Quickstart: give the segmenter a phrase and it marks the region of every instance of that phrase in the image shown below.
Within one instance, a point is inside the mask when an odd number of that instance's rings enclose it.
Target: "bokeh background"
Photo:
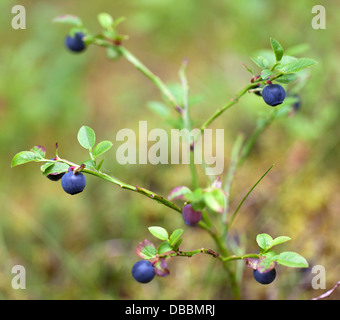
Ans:
[[[98,140],[112,140],[116,145],[105,155],[104,170],[126,182],[148,188],[164,196],[175,186],[191,184],[189,168],[184,165],[118,165],[114,152],[121,142],[115,142],[116,133],[123,128],[138,130],[138,120],[148,120],[149,130],[159,127],[170,128],[169,123],[165,123],[147,107],[149,101],[160,101],[160,94],[148,80],[123,59],[113,62],[108,60],[103,48],[89,47],[84,54],[76,55],[64,49],[63,40],[70,27],[51,23],[53,18],[66,12],[79,15],[93,34],[100,30],[96,17],[99,12],[108,12],[115,17],[124,16],[128,19],[120,26],[121,33],[131,36],[124,45],[168,84],[178,83],[178,71],[184,57],[189,60],[188,77],[192,98],[196,103],[190,110],[197,126],[249,82],[249,75],[239,63],[253,66],[250,58],[257,49],[270,48],[269,38],[274,36],[285,48],[304,43],[310,44],[304,55],[320,62],[311,72],[309,81],[301,91],[302,106],[294,117],[281,118],[270,126],[259,138],[248,159],[237,173],[230,194],[230,205],[233,210],[249,189],[273,162],[277,164],[246,201],[233,225],[232,235],[241,241],[244,252],[256,252],[256,234],[266,232],[274,236],[286,235],[294,239],[278,249],[296,251],[306,257],[311,265],[323,265],[326,270],[326,288],[330,289],[340,278],[339,266],[340,250],[338,238],[340,225],[339,170],[339,81],[339,3],[335,0],[322,1],[326,11],[326,30],[312,29],[312,7],[320,3],[311,0],[289,1],[254,0],[218,1],[188,0],[184,1],[160,0],[34,1],[25,2],[27,30],[13,30],[11,26],[13,1],[2,0],[0,4],[0,146],[2,171],[0,181],[0,299],[231,299],[230,288],[221,264],[209,256],[198,255],[190,259],[176,258],[169,263],[171,275],[165,278],[157,278],[147,285],[140,285],[131,277],[131,267],[138,259],[134,249],[140,240],[152,238],[146,227],[158,224],[170,230],[180,227],[184,229],[183,251],[201,247],[214,248],[214,243],[202,230],[184,226],[181,216],[141,195],[126,191],[92,176],[87,177],[87,186],[83,193],[73,197],[65,194],[58,182],[52,182],[41,175],[39,164],[33,163],[11,169],[10,164],[14,154],[38,144],[44,146],[53,158],[55,142],[59,142],[59,155],[77,163],[87,159],[86,151],[77,143],[76,134],[83,124],[95,129]],[[255,282],[249,269],[243,270],[242,299],[310,299],[324,292],[311,287],[311,271],[279,267],[277,279],[269,286],[262,286]],[[258,96],[249,94],[216,121],[211,128],[225,128],[225,168],[229,165],[231,147],[240,131],[249,136],[255,127],[257,117],[269,109]],[[24,265],[26,272],[26,290],[14,290],[11,285],[13,265]],[[339,289],[329,299],[339,299]],[[200,174],[201,184],[207,183],[206,177]]]

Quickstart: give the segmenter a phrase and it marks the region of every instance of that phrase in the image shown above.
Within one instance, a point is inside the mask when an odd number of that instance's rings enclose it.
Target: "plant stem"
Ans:
[[[189,95],[189,90],[188,83],[186,75],[186,70],[188,62],[186,59],[183,62],[181,67],[179,71],[179,74],[182,86],[183,94],[183,108],[182,117],[184,125],[184,128],[188,130],[188,132],[190,132],[192,128],[191,127],[191,122],[189,110],[189,105],[188,101]],[[198,188],[199,186],[197,173],[194,161],[195,160],[194,156],[194,152],[193,148],[190,147],[189,163],[192,180],[192,184],[194,189]],[[189,136],[189,141],[187,141],[187,142],[191,147],[192,143],[190,140],[190,133]]]
[[[259,255],[257,254],[246,254],[244,255],[239,255],[241,256],[234,255],[222,258],[221,256],[220,260],[224,262],[228,262],[234,260],[241,260],[247,258],[259,258]]]
[[[163,197],[147,189],[140,187],[128,184],[117,179],[107,174],[84,167],[81,171],[98,177],[110,182],[120,187],[120,188],[129,190],[135,192],[139,193],[168,207],[182,214],[182,209],[170,201]],[[42,159],[38,162],[60,162],[65,163],[71,166],[79,167],[79,165],[64,159],[58,158],[58,160],[53,161],[46,159]]]
[[[138,59],[129,51],[124,47],[120,45],[118,46],[114,46],[114,48],[132,64],[138,70],[143,73],[146,77],[152,81],[155,85],[167,99],[172,106],[173,106],[175,110],[181,114],[183,113],[183,109],[181,108],[179,103],[160,78],[157,76],[149,69]]]
[[[220,255],[212,249],[208,249],[202,248],[201,249],[197,249],[192,251],[178,251],[168,254],[160,255],[159,258],[168,258],[177,256],[186,257],[191,257],[197,254],[206,254],[211,255],[216,258],[217,257]]]
[[[219,109],[202,124],[200,128],[201,133],[203,133],[204,129],[205,129],[218,117],[224,112],[238,102],[239,99],[249,90],[257,87],[257,83],[254,82],[254,83],[248,85],[243,89],[231,100],[226,104]]]

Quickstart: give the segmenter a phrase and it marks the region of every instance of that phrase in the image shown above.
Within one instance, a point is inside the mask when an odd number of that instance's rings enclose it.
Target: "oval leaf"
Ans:
[[[316,64],[317,63],[315,60],[308,58],[298,58],[300,59],[296,59],[296,60],[286,64],[282,67],[282,71],[285,73],[293,73],[297,72],[301,70],[309,67]]]
[[[98,16],[98,20],[101,26],[106,29],[111,29],[113,25],[114,21],[111,15],[107,13],[100,13]]]
[[[276,260],[278,264],[283,265],[290,267],[299,267],[306,268],[308,267],[308,263],[306,259],[297,253],[295,252],[281,252]]]
[[[97,157],[102,154],[109,150],[113,145],[113,143],[109,141],[102,141],[95,147],[92,153],[93,157]]]
[[[40,155],[37,154],[37,153],[30,151],[23,151],[18,153],[13,157],[12,161],[11,166],[12,167],[26,163],[37,160],[37,159],[41,159]]]
[[[276,58],[276,62],[278,62],[282,59],[283,55],[283,49],[279,42],[276,40],[272,38],[270,38],[271,45]]]
[[[175,187],[175,188],[171,190],[167,197],[169,201],[172,201],[180,199],[180,200],[184,200],[184,195],[185,195],[192,192],[191,191],[188,187],[184,186],[178,186],[180,187]]]
[[[94,130],[87,126],[82,126],[79,131],[77,137],[80,144],[80,145],[86,149],[89,149],[93,147],[95,143],[95,135]]]
[[[272,246],[277,245],[291,240],[291,238],[287,236],[280,236],[276,238],[272,241],[271,247]]]
[[[159,246],[157,252],[158,250],[158,254],[162,254],[167,253],[173,251],[173,249],[171,245],[170,246],[169,242],[166,241],[162,242]]]
[[[224,211],[226,201],[226,197],[224,192],[220,189],[216,188],[212,188],[212,190],[208,190],[210,191],[204,193],[204,201],[207,207],[213,211],[219,213],[223,213]]]
[[[258,234],[256,238],[256,240],[260,248],[263,249],[264,252],[271,248],[273,239],[272,238],[271,236],[265,233],[261,234]]]
[[[67,172],[70,166],[64,163],[56,162],[58,163],[52,163],[52,165],[49,164],[51,163],[47,163],[41,167],[41,171],[42,170],[44,175],[53,174],[57,174],[65,172]]]
[[[178,229],[174,230],[170,236],[169,240],[171,245],[174,245],[176,242],[181,236],[183,232],[183,229]]]
[[[153,235],[157,238],[161,240],[168,240],[168,233],[164,228],[156,226],[151,226],[153,227],[149,227],[148,229],[152,235]]]
[[[141,242],[138,245],[136,249],[136,253],[140,258],[145,259],[151,259],[156,257],[157,253],[157,251],[153,243],[146,239]]]

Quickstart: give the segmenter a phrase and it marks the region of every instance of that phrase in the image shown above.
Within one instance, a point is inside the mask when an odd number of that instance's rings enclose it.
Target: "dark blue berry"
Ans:
[[[64,176],[65,172],[61,172],[63,173],[51,173],[46,176],[46,177],[52,181],[58,181]]]
[[[256,281],[260,283],[265,285],[269,284],[274,281],[274,280],[276,276],[276,272],[275,268],[269,271],[265,272],[262,273],[257,270],[255,270],[253,271],[253,275]]]
[[[200,211],[196,211],[193,209],[191,204],[185,205],[182,211],[182,214],[185,224],[189,226],[196,226],[202,218],[202,212]]]
[[[73,37],[70,35],[66,36],[65,41],[65,46],[70,50],[74,52],[80,52],[84,50],[85,50],[86,46],[83,40],[84,34],[80,32],[78,32]]]
[[[281,85],[277,84],[272,84],[265,86],[262,92],[262,96],[264,100],[268,105],[272,106],[276,106],[280,104],[284,101],[286,94],[284,89]]]
[[[296,95],[292,96],[298,100],[293,104],[293,112],[297,112],[300,108],[301,104],[301,100],[299,95],[295,94]]]
[[[80,172],[78,172],[74,173],[73,170],[71,170],[62,176],[61,183],[62,187],[66,193],[73,195],[79,193],[83,191],[86,185],[86,180],[84,175]]]
[[[142,260],[135,263],[132,269],[132,275],[136,281],[140,282],[141,283],[147,283],[151,281],[154,278],[155,274],[154,268],[151,262],[146,260]]]

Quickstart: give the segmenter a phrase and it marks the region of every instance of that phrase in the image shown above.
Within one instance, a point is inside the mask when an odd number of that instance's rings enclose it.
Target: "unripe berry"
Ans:
[[[284,89],[281,85],[277,84],[270,84],[266,86],[265,86],[262,92],[262,96],[264,100],[268,105],[272,106],[276,106],[280,104],[284,101],[286,94]]]
[[[276,272],[275,268],[274,268],[269,271],[265,272],[262,273],[257,270],[255,270],[253,271],[253,275],[256,281],[260,283],[265,285],[269,284],[274,281],[274,280],[276,276]]]
[[[196,226],[202,218],[202,212],[200,211],[196,211],[193,209],[191,204],[185,205],[182,211],[182,214],[185,224],[189,226]]]
[[[80,172],[78,172],[74,173],[72,169],[70,167],[69,172],[68,172],[64,175],[63,176],[61,180],[61,184],[64,191],[72,195],[79,193],[83,191],[86,185],[86,180],[84,175]]]
[[[66,36],[65,41],[65,46],[70,50],[74,52],[80,52],[86,49],[86,46],[82,38],[85,36],[83,33],[79,32],[72,37],[71,35]]]
[[[140,282],[141,283],[147,283],[151,281],[154,278],[155,274],[154,268],[151,262],[146,260],[142,260],[135,263],[132,269],[132,275],[136,281]]]

